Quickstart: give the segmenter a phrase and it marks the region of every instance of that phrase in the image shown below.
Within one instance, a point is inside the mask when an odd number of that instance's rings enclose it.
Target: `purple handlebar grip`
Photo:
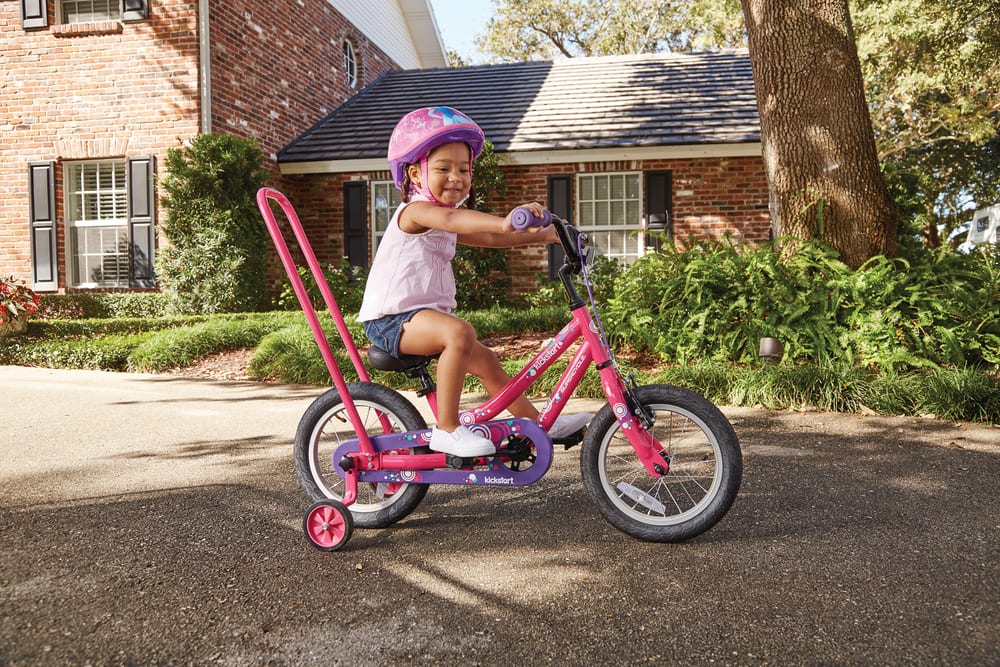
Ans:
[[[532,227],[546,227],[551,224],[551,213],[545,209],[543,212],[543,217],[536,217],[529,208],[523,206],[515,208],[511,216],[511,223],[514,228],[518,230],[523,230]]]

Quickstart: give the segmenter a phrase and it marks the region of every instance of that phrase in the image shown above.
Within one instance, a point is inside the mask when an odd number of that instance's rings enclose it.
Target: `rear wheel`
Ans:
[[[650,475],[635,453],[610,405],[605,405],[592,421],[582,447],[581,466],[583,480],[599,511],[611,524],[626,533],[640,539],[659,542],[678,542],[697,536],[710,528],[725,515],[738,493],[742,475],[742,457],[737,437],[729,422],[718,408],[701,396],[680,388],[666,385],[646,385],[633,390],[638,404],[646,407],[654,419],[649,431],[661,445],[669,463],[667,474],[660,477]],[[639,421],[633,416],[632,425]]]
[[[342,500],[347,485],[334,466],[333,454],[344,442],[357,436],[348,416],[344,402],[338,391],[332,388],[320,396],[310,405],[300,421],[295,438],[294,451],[296,473],[302,487],[312,500],[319,501],[327,499]],[[348,507],[356,525],[365,528],[378,528],[388,526],[410,514],[419,504],[427,492],[427,484],[384,484],[358,483],[358,499]],[[371,436],[383,435],[382,414],[388,419],[393,433],[426,429],[426,423],[417,409],[397,392],[378,384],[361,382],[348,384],[348,388],[367,433]]]

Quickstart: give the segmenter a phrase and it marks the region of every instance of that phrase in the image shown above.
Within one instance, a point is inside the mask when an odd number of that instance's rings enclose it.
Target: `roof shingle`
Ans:
[[[391,131],[400,117],[416,107],[443,105],[456,107],[478,122],[497,152],[509,152],[759,142],[759,122],[749,58],[745,50],[685,54],[677,53],[569,59],[444,69],[389,71],[278,153],[279,163],[368,159],[384,156]]]

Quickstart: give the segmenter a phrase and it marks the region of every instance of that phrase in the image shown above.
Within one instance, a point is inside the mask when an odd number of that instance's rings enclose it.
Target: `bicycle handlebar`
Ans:
[[[551,224],[553,216],[549,211],[543,209],[543,214],[541,217],[535,216],[531,209],[526,206],[521,206],[514,209],[511,215],[511,223],[514,228],[518,230],[523,230],[532,227],[539,227],[544,228]]]
[[[543,209],[543,216],[535,216],[531,209],[525,206],[519,206],[512,211],[511,218],[511,225],[518,230],[523,230],[533,227],[544,228],[554,224],[566,257],[566,263],[561,271],[568,271],[573,274],[579,273],[585,258],[581,257],[581,241],[586,242],[587,238],[586,234],[551,212]]]

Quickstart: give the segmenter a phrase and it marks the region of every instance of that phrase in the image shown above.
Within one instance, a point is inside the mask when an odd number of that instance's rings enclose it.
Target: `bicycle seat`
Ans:
[[[386,351],[374,345],[369,347],[367,354],[369,362],[373,368],[386,371],[406,371],[428,363],[440,355],[422,356],[424,355],[404,355],[398,358],[393,356]]]

